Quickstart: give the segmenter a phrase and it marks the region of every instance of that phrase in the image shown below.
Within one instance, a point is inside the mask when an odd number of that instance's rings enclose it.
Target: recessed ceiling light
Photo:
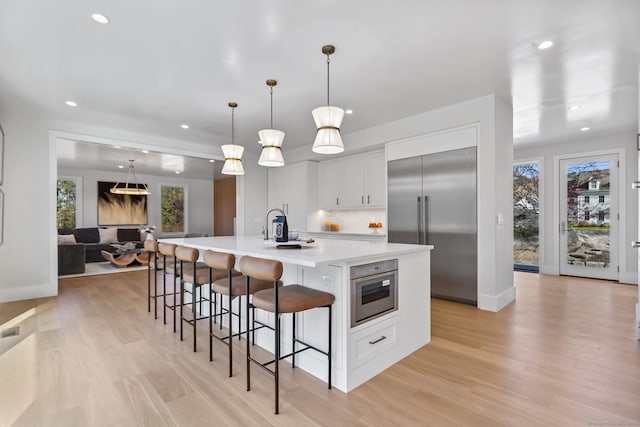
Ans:
[[[183,129],[189,129],[189,125],[187,124],[182,124],[181,127]]]
[[[580,130],[584,132],[585,131],[591,130],[590,129],[589,127],[582,127]]]
[[[106,16],[99,13],[93,13],[91,16],[92,19],[96,22],[101,24],[105,24],[109,23],[109,19]]]
[[[66,104],[67,105],[71,107],[77,107],[78,104],[75,102],[70,100],[65,102]]]
[[[182,172],[179,171],[175,171],[175,174],[179,174]]]
[[[118,165],[118,168],[122,169],[125,167],[122,165]]]
[[[351,109],[347,109],[346,111],[345,109],[345,114],[349,115],[352,114],[353,114],[353,110]]]
[[[579,105],[571,105],[568,109],[568,110],[573,111],[580,109],[582,107]]]
[[[150,152],[147,150],[142,150],[142,153],[147,154]]]
[[[119,146],[114,146],[115,149],[121,149],[121,147]]]
[[[552,45],[553,47],[553,41],[547,40],[538,44],[538,49],[543,50],[550,48]]]
[[[213,163],[216,161],[214,159],[210,159],[209,162]]]

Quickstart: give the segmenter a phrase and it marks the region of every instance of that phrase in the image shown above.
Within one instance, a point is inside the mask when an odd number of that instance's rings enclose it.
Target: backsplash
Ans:
[[[373,220],[382,224],[382,228],[377,230],[381,233],[386,233],[386,209],[364,209],[362,210],[344,210],[326,211],[320,210],[308,216],[309,232],[325,231],[325,223],[330,222],[338,225],[340,232],[351,233],[372,233],[373,229],[369,229],[369,223]]]

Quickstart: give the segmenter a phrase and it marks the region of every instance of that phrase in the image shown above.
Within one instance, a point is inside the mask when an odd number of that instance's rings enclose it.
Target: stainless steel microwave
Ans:
[[[375,318],[396,310],[398,306],[398,259],[394,259],[351,267],[351,327],[356,326]]]

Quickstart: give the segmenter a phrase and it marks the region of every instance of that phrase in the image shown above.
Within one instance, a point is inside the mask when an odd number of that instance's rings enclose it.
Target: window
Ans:
[[[599,198],[599,203],[604,203],[605,201],[605,197],[604,195],[600,195]]]
[[[589,190],[598,190],[600,186],[600,181],[598,180],[591,180],[593,181],[589,181]]]
[[[590,219],[590,212],[589,210],[585,210],[584,216],[584,220],[587,221],[591,220]]]
[[[540,163],[536,162],[532,162],[513,165],[513,178],[514,254],[514,269],[521,271],[538,271],[539,259],[539,212],[540,208],[539,189]]]
[[[586,204],[590,203],[590,196],[586,195],[584,197],[584,203]]]
[[[161,186],[161,200],[162,232],[167,233],[184,233],[185,229],[184,219],[185,217],[185,188],[176,186]]]
[[[605,212],[603,211],[599,211],[598,214],[598,220],[600,221],[604,221],[605,219]],[[602,195],[601,197],[603,197]]]
[[[58,229],[68,228],[70,229],[80,227],[81,207],[81,181],[80,177],[64,177],[60,176],[57,181],[56,216],[56,225]]]

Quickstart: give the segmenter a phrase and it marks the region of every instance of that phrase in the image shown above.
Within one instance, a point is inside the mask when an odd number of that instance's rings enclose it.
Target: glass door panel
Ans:
[[[539,272],[539,213],[540,205],[539,190],[540,164],[536,162],[514,164],[513,174],[514,244],[514,270]]]
[[[560,242],[561,246],[560,273],[564,274],[607,279],[617,279],[617,227],[618,223],[617,208],[617,155],[561,160],[561,191]]]

